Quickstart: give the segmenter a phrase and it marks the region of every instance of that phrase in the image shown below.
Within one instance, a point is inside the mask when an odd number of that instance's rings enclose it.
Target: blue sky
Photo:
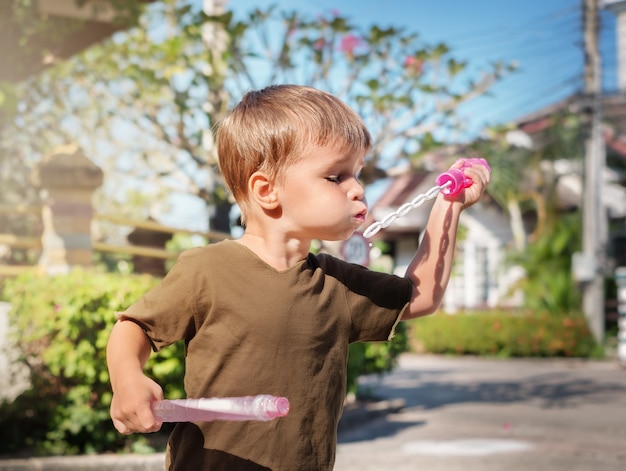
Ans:
[[[463,112],[471,121],[473,130],[477,131],[487,124],[497,124],[518,118],[564,98],[583,89],[582,70],[583,64],[581,23],[581,0],[388,0],[317,0],[313,1],[283,0],[232,0],[226,5],[237,12],[245,12],[254,8],[275,4],[285,10],[296,10],[313,15],[337,10],[362,26],[374,25],[403,27],[418,33],[425,43],[445,42],[450,47],[455,58],[468,61],[469,65],[478,68],[492,61],[517,62],[520,69],[492,89],[491,95],[477,100],[463,108]],[[615,54],[614,17],[612,13],[602,12],[601,44],[603,55],[603,80],[607,90],[615,89]]]

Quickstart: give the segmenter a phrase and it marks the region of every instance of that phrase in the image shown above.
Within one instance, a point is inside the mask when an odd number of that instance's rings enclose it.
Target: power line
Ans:
[[[512,28],[510,26],[500,29],[496,33],[478,34],[471,34],[464,38],[453,38],[449,37],[445,40],[451,44],[456,44],[471,45],[477,43],[481,46],[486,45],[500,46],[518,42],[523,38],[535,38],[542,35],[559,36],[565,31],[575,28],[579,28],[581,23],[579,18],[573,18],[561,24],[551,24],[549,29],[529,28],[522,25]]]
[[[581,77],[579,73],[570,76],[556,83],[549,84],[548,86],[540,89],[527,89],[519,93],[514,100],[500,100],[505,106],[498,107],[492,107],[481,113],[485,121],[494,122],[500,122],[503,120],[511,120],[510,116],[514,114],[513,120],[540,108],[539,103],[545,105],[570,96],[581,89]]]
[[[584,19],[580,0],[572,0],[568,5],[543,14],[538,15],[519,23],[496,24],[486,27],[447,34],[442,42],[448,45],[452,55],[470,57],[468,61],[468,72],[482,69],[486,63],[498,60],[519,63],[519,72],[504,78],[491,89],[493,94],[507,98],[498,99],[487,97],[474,100],[489,100],[497,106],[487,106],[484,112],[486,119],[509,116],[517,111],[518,116],[536,109],[540,104],[547,104],[551,100],[558,100],[581,90],[584,59],[582,51],[583,40],[582,27]],[[606,52],[608,56],[603,65],[606,78],[614,76],[614,48],[609,41],[614,20],[611,13],[602,12],[602,38],[607,43]],[[337,2],[318,0],[316,9],[330,11],[337,7]],[[412,28],[408,25],[398,25],[406,31],[420,33],[419,28]],[[348,19],[358,25],[364,25],[362,20],[356,21],[348,15]],[[434,42],[425,37],[419,36],[425,43]]]

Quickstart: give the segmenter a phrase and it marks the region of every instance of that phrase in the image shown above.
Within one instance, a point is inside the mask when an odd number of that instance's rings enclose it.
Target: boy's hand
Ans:
[[[151,409],[151,404],[155,401],[164,399],[161,387],[155,382],[141,373],[125,378],[122,384],[118,384],[114,391],[110,411],[114,426],[121,433],[126,435],[137,432],[144,433],[158,431],[163,423],[157,419]]]
[[[480,201],[490,181],[490,168],[486,165],[477,162],[471,164],[471,160],[459,159],[449,168],[454,169],[458,169],[462,171],[464,175],[472,180],[472,184],[455,195],[447,195],[446,199],[462,202],[464,209]]]

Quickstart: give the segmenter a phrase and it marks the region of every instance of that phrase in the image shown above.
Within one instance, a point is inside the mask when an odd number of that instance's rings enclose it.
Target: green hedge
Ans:
[[[11,453],[27,449],[30,453],[53,454],[72,454],[137,449],[145,445],[146,438],[140,435],[124,436],[115,431],[109,416],[111,393],[106,365],[105,348],[109,333],[115,321],[114,313],[127,307],[155,284],[158,280],[147,276],[124,276],[75,270],[68,275],[49,277],[25,275],[6,283],[2,298],[12,304],[9,320],[14,344],[21,361],[29,371],[31,387],[13,401],[0,407],[0,453]],[[183,397],[182,381],[184,349],[182,345],[176,345],[152,356],[147,365],[147,373],[152,376],[163,386],[167,397]]]
[[[396,326],[395,334],[391,341],[387,342],[373,342],[367,343],[359,342],[351,344],[349,348],[347,392],[355,394],[358,394],[358,377],[367,374],[376,374],[391,371],[396,364],[398,355],[408,350],[409,342],[408,340],[406,324],[403,321]]]
[[[417,350],[439,354],[466,354],[508,357],[591,357],[600,355],[600,351],[593,338],[582,315],[558,315],[546,312],[540,313],[496,311],[450,314],[440,313],[410,322],[411,336]]]

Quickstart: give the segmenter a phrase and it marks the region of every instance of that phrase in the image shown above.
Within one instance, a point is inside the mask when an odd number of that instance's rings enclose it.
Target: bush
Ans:
[[[129,275],[123,276],[75,270],[66,276],[47,277],[25,275],[6,283],[3,297],[12,304],[10,319],[13,343],[19,354],[20,360],[29,370],[31,387],[13,401],[0,407],[0,416],[3,426],[0,430],[0,452],[9,453],[27,449],[31,452],[46,454],[76,454],[128,449],[145,441],[145,437],[138,435],[126,437],[115,431],[109,416],[111,393],[105,355],[105,348],[109,333],[115,321],[114,313],[125,309],[156,283],[156,279],[146,276]],[[145,368],[147,373],[163,386],[167,397],[183,397],[182,383],[184,350],[182,345],[176,345],[152,356]]]
[[[437,314],[411,322],[412,338],[416,343],[418,348],[430,353],[445,354],[466,354],[508,357],[590,357],[598,355],[598,348],[583,316],[578,314],[566,315],[556,315],[549,313],[512,313],[508,311],[491,311],[483,313]]]
[[[366,343],[360,342],[351,344],[349,348],[347,392],[356,394],[358,391],[358,377],[365,374],[377,374],[389,371],[396,365],[398,355],[408,350],[408,341],[406,324],[403,321],[396,326],[395,334],[391,341],[387,342]]]

